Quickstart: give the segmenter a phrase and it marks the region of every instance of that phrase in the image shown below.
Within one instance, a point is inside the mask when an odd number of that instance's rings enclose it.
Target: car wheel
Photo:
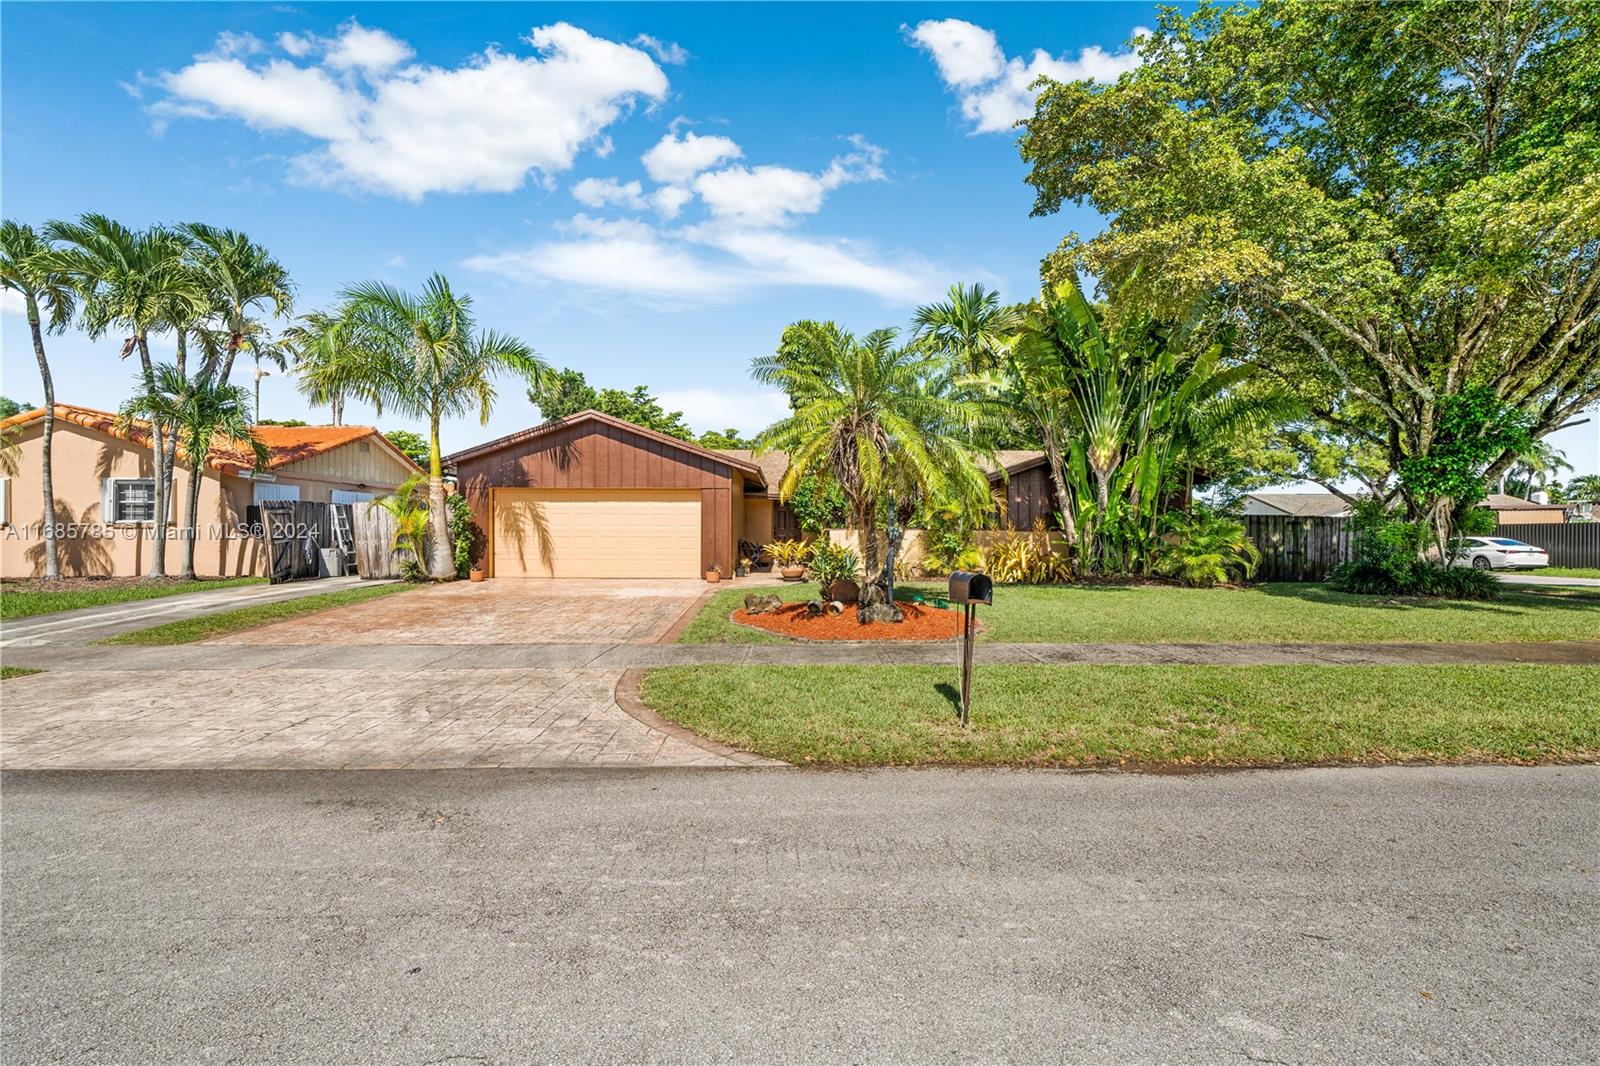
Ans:
[[[1483,570],[1487,570],[1491,569],[1491,564],[1488,558],[1480,555],[1476,556],[1472,559],[1472,566],[1476,569]]]

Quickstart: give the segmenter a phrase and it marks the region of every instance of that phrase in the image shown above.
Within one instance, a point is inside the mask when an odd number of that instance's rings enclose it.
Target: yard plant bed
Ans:
[[[861,624],[857,619],[855,607],[849,604],[841,615],[810,616],[804,603],[793,603],[772,612],[752,615],[742,607],[732,613],[732,622],[787,637],[816,641],[935,641],[948,640],[959,634],[960,616],[958,612],[930,606],[902,603],[904,622]]]
[[[972,727],[964,731],[956,720],[958,672],[952,667],[830,666],[697,666],[654,669],[642,681],[642,699],[661,716],[713,741],[790,763],[843,766],[937,765],[1148,768],[1263,767],[1322,764],[1600,761],[1600,667],[1484,666],[983,666],[974,671]]]
[[[163,624],[113,636],[96,642],[102,644],[135,645],[172,645],[192,643],[322,611],[408,591],[419,586],[409,584],[390,583],[343,590],[265,604],[261,604]]]
[[[1349,643],[1408,642],[1490,643],[1559,640],[1600,640],[1600,606],[1591,590],[1508,586],[1499,601],[1477,602],[1390,598],[1339,593],[1315,584],[1271,583],[1243,588],[1194,589],[1148,584],[996,587],[994,605],[977,608],[984,641],[1027,643]],[[719,591],[680,636],[682,643],[775,643],[785,638],[735,622],[730,616],[741,605],[745,589]],[[766,589],[793,603],[816,597],[815,585]],[[908,591],[943,592],[945,586],[921,582],[901,587]]]
[[[267,582],[264,577],[239,577],[184,580],[172,578],[153,581],[140,578],[64,578],[51,583],[36,578],[0,581],[0,619],[15,619],[87,607],[101,606]]]

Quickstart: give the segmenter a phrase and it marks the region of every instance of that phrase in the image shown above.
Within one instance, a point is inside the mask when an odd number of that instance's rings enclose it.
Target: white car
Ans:
[[[1454,541],[1453,564],[1460,566],[1469,565],[1477,569],[1514,568],[1536,568],[1550,566],[1549,554],[1545,549],[1510,538],[1496,537],[1464,537]]]

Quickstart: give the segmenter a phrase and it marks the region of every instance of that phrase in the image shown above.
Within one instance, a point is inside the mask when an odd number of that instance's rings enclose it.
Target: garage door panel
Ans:
[[[639,490],[496,490],[494,500],[493,564],[496,577],[695,577],[699,572],[701,557],[701,504],[699,491]]]

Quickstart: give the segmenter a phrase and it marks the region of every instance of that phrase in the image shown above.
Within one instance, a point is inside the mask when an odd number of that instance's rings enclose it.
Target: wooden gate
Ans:
[[[1351,559],[1351,537],[1345,518],[1246,515],[1245,519],[1247,534],[1261,552],[1261,560],[1254,578],[1259,581],[1323,581],[1334,566]]]
[[[264,533],[268,562],[268,575],[270,583],[318,578],[320,571],[320,548],[331,546],[331,529],[327,504],[285,500],[268,500],[259,504],[260,522]]]

